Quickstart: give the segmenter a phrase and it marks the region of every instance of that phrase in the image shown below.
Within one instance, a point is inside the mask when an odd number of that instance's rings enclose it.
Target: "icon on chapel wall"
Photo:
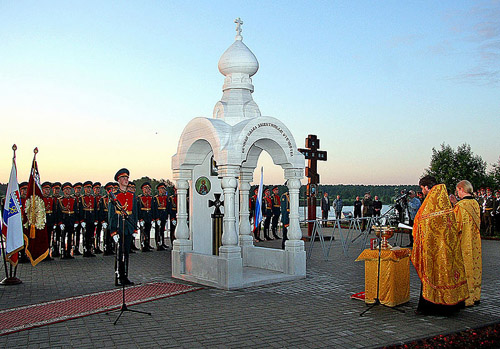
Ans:
[[[202,176],[197,179],[195,183],[195,188],[197,192],[201,195],[205,195],[209,193],[211,188],[211,184],[209,179],[206,177]]]
[[[215,160],[213,156],[211,158],[210,175],[213,176],[218,176],[218,168]]]

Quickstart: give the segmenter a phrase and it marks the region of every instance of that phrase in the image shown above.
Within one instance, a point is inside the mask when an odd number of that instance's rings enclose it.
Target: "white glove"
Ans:
[[[65,225],[64,224],[60,224],[61,231],[62,230],[66,229],[65,228]]]
[[[81,223],[83,229],[84,228],[86,227],[86,223],[84,222]],[[75,226],[76,228],[76,225]]]
[[[105,222],[102,224],[102,228],[104,229],[107,229],[108,224]]]
[[[94,225],[97,226],[98,224],[97,220],[96,222],[95,220]]]
[[[77,228],[78,226],[78,224],[76,222],[74,225],[74,228]]]
[[[116,242],[114,243],[118,243],[119,239],[119,235],[117,234],[116,233],[113,237],[113,240]]]
[[[151,222],[152,227],[155,223],[155,221],[153,219]]]
[[[139,233],[135,232],[132,234],[134,238],[137,238],[138,236],[138,234]]]
[[[176,226],[177,221],[175,220],[176,219],[172,220],[172,225],[175,226]]]
[[[156,222],[158,225],[161,225],[161,220],[159,219],[157,219]]]
[[[145,222],[144,221],[140,221],[140,226],[143,227],[145,226]]]
[[[54,231],[56,229],[56,225],[54,225],[53,228]]]

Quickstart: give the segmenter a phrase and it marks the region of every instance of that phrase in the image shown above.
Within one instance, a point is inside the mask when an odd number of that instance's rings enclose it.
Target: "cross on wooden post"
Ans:
[[[316,135],[308,135],[305,141],[306,148],[299,148],[298,151],[302,153],[308,161],[308,165],[305,170],[305,174],[308,178],[307,193],[308,215],[308,220],[311,221],[316,219],[316,202],[317,186],[319,183],[319,175],[317,172],[317,161],[327,161],[327,152],[318,150],[320,146],[320,141]],[[308,236],[311,237],[314,224],[312,223],[308,223]]]

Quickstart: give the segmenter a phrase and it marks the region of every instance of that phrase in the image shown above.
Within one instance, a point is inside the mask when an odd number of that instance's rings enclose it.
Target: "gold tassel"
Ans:
[[[35,225],[33,224],[31,224],[30,231],[30,239],[34,239],[35,237],[35,230],[36,232]]]

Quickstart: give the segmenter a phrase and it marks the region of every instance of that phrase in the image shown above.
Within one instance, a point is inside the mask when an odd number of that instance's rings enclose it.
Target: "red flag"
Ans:
[[[32,264],[34,266],[47,257],[49,250],[49,244],[46,223],[46,217],[45,206],[43,198],[37,164],[36,160],[37,148],[33,151],[35,152],[28,187],[28,191],[25,206],[26,221],[24,227],[24,237],[26,253]]]

